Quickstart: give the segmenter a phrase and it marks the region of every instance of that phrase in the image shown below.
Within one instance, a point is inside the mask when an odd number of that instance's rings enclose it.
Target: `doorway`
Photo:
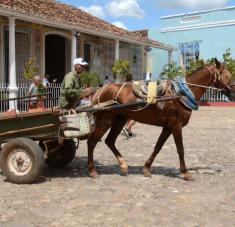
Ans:
[[[63,37],[59,35],[51,34],[45,36],[45,74],[49,74],[49,81],[51,82],[55,79],[56,79],[56,83],[61,83],[67,70],[66,69],[66,61],[67,63],[66,54],[66,48],[67,40]]]

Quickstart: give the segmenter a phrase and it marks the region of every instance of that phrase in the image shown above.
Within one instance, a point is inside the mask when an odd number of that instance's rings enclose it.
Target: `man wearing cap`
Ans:
[[[74,108],[80,103],[81,98],[88,95],[92,93],[92,89],[88,88],[82,89],[81,81],[79,76],[82,71],[83,71],[85,66],[89,64],[83,60],[85,59],[81,58],[76,58],[73,62],[74,67],[73,71],[65,75],[64,79],[61,85],[60,95],[59,102],[59,106],[62,108],[67,108],[65,109]]]

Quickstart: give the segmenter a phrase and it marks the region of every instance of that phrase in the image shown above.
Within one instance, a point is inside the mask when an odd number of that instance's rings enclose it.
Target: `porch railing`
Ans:
[[[204,94],[201,99],[201,101],[210,102],[229,102],[229,101],[228,97],[227,97],[220,92],[216,90],[214,90],[208,89]]]
[[[58,101],[60,94],[60,85],[62,84],[54,84],[51,86],[49,86],[45,88],[45,93],[47,93],[48,94],[46,99],[45,100],[45,107],[49,108],[53,107],[58,106]],[[15,105],[17,105],[17,109],[21,112],[27,111],[29,107],[29,99],[21,99],[16,101],[15,100]],[[27,93],[29,89],[30,84],[20,83],[21,84],[17,84],[18,90],[18,97],[23,97],[27,96]],[[0,83],[0,99],[8,99],[9,95],[8,86],[8,84],[4,83]],[[8,110],[9,108],[9,102],[7,101],[1,101],[0,104],[0,112],[4,112]]]
[[[58,106],[58,101],[60,94],[60,85],[62,84],[57,83],[52,85],[54,86],[50,86],[46,87],[45,93],[48,93],[47,98],[45,101],[45,106],[48,108]],[[215,90],[207,90],[203,96],[202,95],[201,101],[220,102],[227,102],[229,101],[227,97],[222,94],[222,93]],[[30,84],[29,84],[22,83],[17,85],[18,89],[18,97],[22,97],[26,96],[29,88]],[[4,83],[0,83],[0,99],[7,99],[9,96],[8,88],[8,84]],[[29,102],[28,100],[20,99],[22,100],[17,100],[17,109],[21,112],[27,111],[29,106]],[[7,101],[2,101],[4,102],[0,102],[0,112],[4,112],[8,110],[9,108],[9,102]]]

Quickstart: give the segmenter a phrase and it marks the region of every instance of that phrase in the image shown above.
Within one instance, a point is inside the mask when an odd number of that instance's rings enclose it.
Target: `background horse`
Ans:
[[[115,145],[116,140],[122,129],[127,119],[132,119],[141,123],[158,126],[162,127],[162,131],[158,139],[153,152],[145,163],[144,172],[144,176],[151,176],[150,169],[152,163],[166,141],[171,134],[173,135],[180,161],[180,171],[185,180],[193,180],[192,176],[188,173],[185,163],[184,156],[184,149],[182,135],[182,128],[187,125],[191,115],[191,110],[185,107],[182,103],[177,100],[172,100],[164,103],[163,107],[156,104],[149,105],[142,110],[134,111],[126,109],[122,109],[110,111],[98,112],[95,114],[96,128],[93,134],[89,138],[87,142],[88,146],[88,167],[90,176],[95,177],[98,175],[94,164],[93,155],[94,149],[98,141],[100,141],[103,136],[111,126],[110,132],[105,140],[105,142],[114,154],[118,162],[123,173],[128,173],[128,166],[124,158],[118,150]],[[207,88],[203,86],[209,86],[214,85],[215,87],[224,89],[231,79],[231,74],[216,59],[215,64],[211,64],[203,67],[193,72],[188,76],[186,78],[187,83],[199,85],[203,85],[202,87],[190,86],[190,88],[198,102]],[[132,90],[132,86],[127,84],[124,86],[121,84],[109,84],[103,88],[99,95],[95,95],[94,97],[93,103],[103,102],[117,98],[117,100],[120,104],[131,103],[135,102],[137,98]]]

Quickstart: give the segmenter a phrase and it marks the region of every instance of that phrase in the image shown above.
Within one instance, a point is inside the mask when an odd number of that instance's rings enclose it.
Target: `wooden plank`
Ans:
[[[19,129],[6,132],[2,133],[0,133],[0,136],[4,136],[14,134],[21,132],[26,132],[34,130],[36,130],[40,129],[53,127],[57,125],[58,124],[48,124],[46,125],[40,126],[28,128],[23,129]]]

